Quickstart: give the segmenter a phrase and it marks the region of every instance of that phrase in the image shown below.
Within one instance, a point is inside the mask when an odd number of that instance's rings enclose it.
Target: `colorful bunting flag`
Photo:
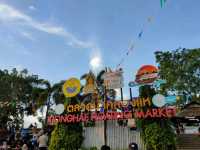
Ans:
[[[129,51],[126,51],[125,55],[121,60],[119,64],[118,63],[117,68],[119,68],[124,61],[126,56],[128,56],[133,49],[134,49],[134,45],[132,43],[130,47],[128,50]],[[143,31],[145,28],[145,23],[142,28],[142,29],[138,35],[138,36],[139,41],[141,39],[143,35]],[[162,9],[164,6],[167,1],[168,0],[160,0],[160,5]],[[150,23],[151,23],[154,18],[152,17],[154,16],[150,16],[147,18],[147,22]]]
[[[160,0],[161,9],[162,7],[163,9],[163,7],[167,0]]]
[[[130,45],[129,50],[129,52],[133,50],[134,48],[134,44],[133,41]]]
[[[138,37],[140,40],[143,34],[143,30],[138,34]]]
[[[151,21],[152,23],[153,17],[148,17],[147,20],[150,24]]]

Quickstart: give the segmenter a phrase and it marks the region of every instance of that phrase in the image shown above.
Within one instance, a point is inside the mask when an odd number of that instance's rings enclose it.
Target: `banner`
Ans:
[[[108,89],[115,89],[122,88],[123,86],[123,71],[119,70],[118,70],[114,72],[106,72],[103,76],[104,82],[104,86]]]

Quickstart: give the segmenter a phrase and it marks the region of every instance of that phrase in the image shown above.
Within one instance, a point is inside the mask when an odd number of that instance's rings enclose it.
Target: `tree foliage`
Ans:
[[[144,118],[146,119],[141,119],[137,120],[137,128],[138,126],[141,130],[141,134],[147,148],[147,149],[156,150],[161,150],[159,149],[165,150],[170,147],[170,150],[173,150],[175,146],[175,135],[171,126],[172,124],[169,119],[165,118]],[[145,85],[140,87],[139,92],[141,98],[148,98],[146,97],[152,98],[156,93],[155,89],[153,88],[149,85]],[[143,110],[148,109],[144,107]]]
[[[147,145],[147,149],[156,150],[161,150],[159,149],[166,150],[167,148],[167,147],[171,146],[170,149],[171,150],[173,150],[175,146],[175,135],[173,131],[173,129],[171,129],[170,122],[166,120],[165,119],[162,126],[155,122],[150,124],[145,128],[144,133],[145,137],[144,137],[146,145]]]
[[[51,135],[50,146],[49,145],[49,150],[78,150],[79,147],[80,149],[83,140],[82,131],[82,127],[80,123],[76,124],[72,124],[68,125],[61,124],[57,124],[53,131]]]
[[[191,95],[194,99],[198,98],[196,96],[200,91],[200,49],[178,49],[174,51],[167,51],[163,52],[159,51],[155,52],[156,60],[159,65],[160,73],[161,78],[166,79],[167,83],[163,86],[164,91],[169,91],[174,92],[178,94],[185,95]]]
[[[52,150],[78,150],[78,148],[80,148],[83,141],[83,137],[82,133],[83,129],[82,127],[82,123],[66,124],[62,124],[60,123],[56,125],[51,135],[51,137],[49,149]],[[76,104],[80,102],[80,100],[78,96],[70,99],[67,99],[67,103],[70,104]],[[76,114],[81,112],[73,112],[73,114],[76,113]],[[68,113],[67,111],[66,113]],[[72,114],[71,112],[70,114]]]
[[[12,71],[4,70],[0,70],[0,103],[1,101],[0,118],[1,126],[6,126],[8,122],[9,122],[14,125],[18,126],[22,124],[23,120],[24,112],[28,112],[33,113],[35,112],[30,105],[33,105],[34,100],[34,96],[33,92],[34,90],[40,82],[40,80],[37,75],[29,75],[27,70],[25,69],[21,71],[16,71],[18,70],[14,68]]]

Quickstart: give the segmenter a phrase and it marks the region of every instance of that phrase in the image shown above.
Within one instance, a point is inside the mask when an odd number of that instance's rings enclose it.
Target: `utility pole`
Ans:
[[[107,121],[105,118],[104,123],[104,145],[108,146],[107,145]],[[103,97],[104,101],[104,113],[106,113],[107,109],[107,105],[106,107],[107,103],[107,93],[106,86],[105,84],[104,91],[104,99]],[[105,72],[107,72],[107,68],[106,67]]]

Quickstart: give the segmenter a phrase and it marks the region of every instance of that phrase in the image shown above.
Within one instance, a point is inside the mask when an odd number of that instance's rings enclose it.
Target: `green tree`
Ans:
[[[64,83],[64,81],[61,81],[52,85],[51,85],[49,81],[45,80],[40,80],[40,88],[35,89],[35,96],[36,102],[38,107],[42,107],[40,108],[43,109],[45,105],[47,108],[44,123],[45,126],[47,122],[47,119],[51,105],[60,103],[64,103],[64,99],[65,99],[64,95],[62,91],[62,86]]]
[[[159,71],[161,78],[166,79],[167,83],[162,88],[164,92],[170,91],[180,95],[186,96],[190,96],[192,100],[199,100],[198,98],[198,94],[200,94],[200,49],[178,49],[174,51],[164,51],[166,52],[159,51],[155,52],[156,60],[156,61],[159,65]],[[182,101],[183,105],[186,101]]]
[[[147,146],[147,149],[156,150],[164,150],[168,149],[167,146],[171,146],[170,149],[171,150],[173,150],[175,146],[175,136],[172,129],[171,130],[170,122],[169,122],[166,120],[165,119],[162,126],[156,122],[151,123],[147,125],[144,131],[145,137],[145,142]]]
[[[8,123],[15,125],[18,129],[23,123],[23,118],[25,114],[25,112],[29,112],[34,113],[32,109],[33,108],[32,106],[30,110],[30,105],[34,106],[33,101],[34,103],[33,95],[33,91],[37,86],[39,84],[40,80],[37,75],[29,75],[27,70],[25,69],[21,71],[16,71],[18,70],[14,68],[12,71],[4,70],[0,70],[0,103],[1,101],[0,118],[1,126],[6,127]]]
[[[166,150],[171,145],[170,150],[173,150],[175,146],[175,135],[172,128],[172,124],[169,119],[165,118],[144,118],[146,119],[141,119],[137,120],[137,125],[141,130],[142,137],[148,150],[161,150],[159,149]],[[140,87],[139,92],[141,98],[148,98],[146,97],[152,98],[156,93],[155,89],[153,88],[149,85],[145,85]],[[148,108],[143,108],[145,112],[145,110]]]

